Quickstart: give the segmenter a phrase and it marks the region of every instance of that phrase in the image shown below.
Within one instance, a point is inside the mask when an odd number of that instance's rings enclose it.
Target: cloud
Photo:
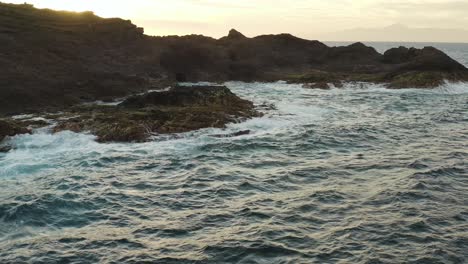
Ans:
[[[460,29],[452,29],[436,28],[432,27],[428,28],[412,28],[399,24],[378,28],[358,28],[329,33],[321,35],[321,39],[336,41],[389,41],[412,42],[468,42],[468,31]]]
[[[104,16],[119,16],[136,22],[153,34],[177,34],[200,33],[216,37],[222,36],[231,28],[237,28],[250,36],[268,33],[279,33],[288,32],[301,36],[314,38],[320,34],[361,27],[383,27],[397,23],[401,23],[414,27],[468,28],[468,18],[465,13],[468,8],[468,0],[314,0],[201,0],[105,0],[93,1],[75,0],[71,1],[57,0],[26,0],[42,7],[59,7],[63,9],[68,6],[76,9],[89,8]],[[14,2],[24,2],[24,0],[6,0]]]
[[[399,12],[429,12],[442,12],[461,13],[465,13],[468,9],[468,1],[446,1],[448,0],[440,1],[432,1],[426,0],[424,1],[402,1],[384,2],[380,2],[374,5],[374,8],[378,9],[393,10]]]
[[[204,0],[178,0],[180,1],[189,4],[207,7],[214,8],[218,8],[227,9],[225,8],[232,9],[242,9],[251,8],[255,5],[250,4],[253,2],[247,2],[239,1],[235,2],[231,1],[226,1]]]

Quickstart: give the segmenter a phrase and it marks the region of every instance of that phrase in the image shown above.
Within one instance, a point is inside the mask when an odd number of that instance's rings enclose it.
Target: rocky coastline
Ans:
[[[261,115],[251,102],[241,99],[222,86],[178,86],[177,82],[196,82],[255,81],[266,82],[282,80],[292,83],[300,83],[309,88],[328,89],[341,86],[346,82],[368,82],[385,84],[388,88],[434,88],[446,82],[468,81],[468,69],[438,49],[431,47],[421,49],[400,47],[391,49],[381,54],[371,47],[358,43],[342,47],[330,47],[318,41],[301,39],[289,34],[267,35],[249,38],[234,29],[225,37],[218,39],[198,35],[155,37],[145,35],[143,29],[134,25],[129,21],[116,18],[106,19],[96,16],[91,12],[79,13],[37,9],[30,5],[0,4],[0,39],[2,43],[0,88],[0,141],[9,136],[31,132],[32,128],[49,125],[45,123],[32,123],[14,120],[10,116],[26,113],[62,112],[52,117],[55,123],[54,132],[69,130],[77,132],[89,131],[101,142],[140,142],[148,140],[153,134],[178,133],[209,127],[223,127],[230,123]],[[119,105],[82,105],[86,102],[115,100],[117,98],[128,98]],[[160,90],[168,87],[173,87],[164,91],[144,93],[149,90]]]
[[[52,134],[66,130],[76,132],[89,132],[96,136],[97,142],[145,142],[155,135],[187,132],[204,128],[224,128],[229,123],[241,122],[247,119],[263,115],[256,110],[252,102],[242,99],[234,94],[225,86],[176,86],[168,90],[151,92],[132,96],[120,103],[114,105],[84,104],[68,108],[64,111],[52,114],[41,114],[42,118],[48,121],[32,122],[31,118],[25,118],[24,120],[0,119],[0,141],[8,136],[31,133],[33,128],[50,127]]]

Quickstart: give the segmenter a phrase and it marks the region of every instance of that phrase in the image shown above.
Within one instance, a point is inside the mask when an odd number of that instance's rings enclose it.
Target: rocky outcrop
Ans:
[[[25,125],[15,121],[11,120],[1,120],[0,118],[0,141],[2,141],[5,137],[10,136],[14,136],[20,134],[27,134],[32,132],[25,126]]]
[[[242,99],[233,94],[229,89],[223,86],[191,86],[182,87],[178,86],[168,91],[160,92],[154,92],[142,95],[130,97],[118,106],[83,106],[75,108],[64,115],[73,117],[60,122],[54,129],[55,132],[69,130],[77,132],[88,131],[97,136],[98,142],[142,142],[148,140],[152,135],[157,134],[177,133],[210,127],[223,128],[227,123],[235,122],[261,115],[254,108],[253,103]]]
[[[383,62],[384,62],[398,66],[392,71],[432,71],[449,72],[466,71],[466,68],[461,64],[451,58],[441,51],[433,47],[426,47],[422,49],[400,47],[391,49],[385,52],[383,56]]]
[[[400,47],[391,49],[384,53],[383,57],[383,61],[394,65],[391,69],[385,76],[383,81],[387,81],[390,88],[402,88],[411,87],[418,88],[435,87],[441,85],[445,80],[450,81],[464,81],[468,80],[468,76],[467,69],[461,64],[451,58],[441,51],[431,47],[426,47],[422,49]]]
[[[228,34],[228,36],[221,38],[220,41],[229,41],[244,40],[248,38],[246,36],[235,29],[231,29]]]
[[[441,51],[432,47],[426,47],[422,49],[400,47],[391,49],[387,51],[382,55],[378,54],[375,50],[367,49],[361,44],[356,44],[355,49],[337,48],[352,54],[348,59],[358,61],[360,57],[363,63],[357,63],[353,65],[344,61],[348,57],[343,55],[337,56],[341,62],[339,64],[341,69],[327,67],[327,70],[312,70],[305,74],[292,76],[289,80],[290,82],[307,83],[307,87],[324,89],[328,87],[332,84],[337,87],[342,82],[370,82],[387,84],[387,88],[431,88],[439,86],[446,81],[468,81],[468,70],[461,64],[451,58]]]
[[[154,92],[143,95],[134,96],[127,99],[118,106],[124,108],[140,108],[156,106],[189,107],[224,107],[230,110],[235,110],[242,111],[242,109],[251,109],[253,106],[251,102],[240,98],[234,94],[225,86],[176,86],[168,91],[160,92]]]

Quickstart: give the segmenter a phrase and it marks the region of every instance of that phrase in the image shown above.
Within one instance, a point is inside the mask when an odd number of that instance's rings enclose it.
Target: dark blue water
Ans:
[[[433,90],[388,90],[372,84],[356,84],[329,91],[305,89],[300,86],[281,83],[251,84],[233,82],[226,85],[240,96],[253,100],[257,105],[273,104],[275,109],[264,110],[266,116],[230,126],[225,130],[209,129],[173,136],[157,137],[151,142],[140,144],[97,144],[91,135],[66,132],[51,135],[46,130],[10,139],[16,149],[6,154],[0,154],[0,263],[467,263],[468,256],[468,84],[449,84]],[[214,134],[229,133],[250,129],[252,134],[233,138],[217,138]]]

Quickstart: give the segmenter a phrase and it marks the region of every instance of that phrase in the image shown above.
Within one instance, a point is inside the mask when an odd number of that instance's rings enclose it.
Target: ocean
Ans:
[[[134,144],[126,143],[98,144],[92,135],[67,132],[53,134],[43,128],[30,135],[20,135],[7,140],[15,149],[0,155],[0,263],[299,263],[468,263],[468,84],[448,83],[433,90],[415,89],[389,90],[379,85],[363,83],[346,84],[344,88],[328,90],[305,89],[296,84],[227,82],[226,86],[239,96],[253,101],[266,115],[230,126],[226,129],[207,129],[175,135],[155,136],[151,142]],[[435,45],[468,67],[468,44],[430,44],[416,43],[409,46]],[[381,51],[400,43],[369,43]],[[218,137],[249,129],[251,134],[235,137]]]

